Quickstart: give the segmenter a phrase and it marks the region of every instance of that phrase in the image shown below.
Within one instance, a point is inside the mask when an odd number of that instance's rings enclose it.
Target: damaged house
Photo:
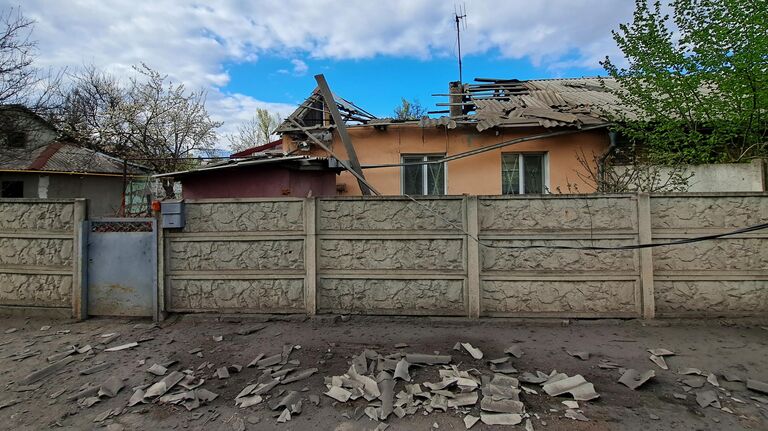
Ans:
[[[449,83],[448,103],[437,104],[448,108],[440,118],[422,118],[418,120],[379,119],[345,99],[333,96],[367,181],[384,195],[457,195],[462,194],[483,195],[593,192],[596,186],[584,168],[584,163],[595,163],[611,146],[611,139],[603,113],[618,108],[618,100],[605,88],[617,85],[610,79],[581,78],[577,79],[518,80],[478,79],[472,84]],[[283,152],[323,157],[331,155],[315,141],[320,140],[341,159],[349,158],[320,91],[316,90],[276,131],[283,137]],[[359,195],[363,192],[351,172],[343,172],[337,179],[338,195]]]

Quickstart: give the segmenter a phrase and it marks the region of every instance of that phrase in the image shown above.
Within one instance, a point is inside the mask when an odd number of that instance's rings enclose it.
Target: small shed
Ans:
[[[334,158],[323,158],[304,155],[279,155],[267,153],[256,153],[249,157],[240,159],[232,159],[203,166],[190,170],[156,175],[155,178],[169,178],[182,183],[182,197],[188,199],[280,197],[336,196],[336,175],[343,169]]]

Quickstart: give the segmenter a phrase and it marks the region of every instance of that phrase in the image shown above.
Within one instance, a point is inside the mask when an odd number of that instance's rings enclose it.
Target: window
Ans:
[[[1,186],[1,191],[0,196],[4,198],[23,198],[23,181],[2,181]]]
[[[445,163],[441,163],[423,164],[423,162],[435,161],[444,158],[444,155],[402,155],[402,163],[406,165],[402,167],[402,193],[410,195],[444,195],[446,187],[445,172]]]
[[[502,194],[529,194],[527,193],[539,194],[545,192],[545,154],[515,153],[502,154]]]

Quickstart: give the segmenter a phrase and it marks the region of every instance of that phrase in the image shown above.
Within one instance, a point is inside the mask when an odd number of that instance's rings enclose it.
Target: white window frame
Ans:
[[[405,194],[404,186],[405,182],[405,165],[404,157],[422,157],[422,162],[426,162],[428,157],[433,157],[438,156],[444,159],[445,155],[444,153],[424,153],[410,154],[406,153],[400,155],[401,169],[400,181],[401,185],[400,190],[401,195]],[[428,190],[428,181],[427,168],[429,165],[425,163],[421,165],[422,170],[422,194],[419,196],[443,196],[447,195],[447,163],[442,161],[443,169],[443,191],[442,195],[430,195],[423,193],[423,192]]]
[[[518,183],[519,187],[517,195],[524,195],[525,185],[524,155],[542,155],[542,163],[543,189],[542,194],[548,194],[550,189],[549,162],[548,152],[504,152],[501,157],[502,175],[502,192],[503,190],[503,175],[504,157],[514,155],[518,156]]]

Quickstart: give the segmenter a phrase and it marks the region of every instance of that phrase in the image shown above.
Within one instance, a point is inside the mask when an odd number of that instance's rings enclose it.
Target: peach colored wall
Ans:
[[[449,195],[469,194],[474,195],[501,195],[501,154],[517,152],[547,153],[548,186],[552,193],[568,193],[570,183],[572,192],[594,192],[594,184],[579,177],[577,171],[585,173],[576,156],[582,151],[590,161],[593,154],[601,154],[609,144],[607,132],[597,130],[520,143],[447,163],[447,191]],[[540,128],[505,130],[496,135],[495,131],[478,132],[472,127],[449,130],[442,128],[421,128],[414,124],[393,125],[381,130],[369,126],[352,127],[348,129],[361,165],[374,164],[400,163],[402,154],[416,154],[439,153],[447,156],[533,134],[545,133],[549,129]],[[364,173],[367,180],[384,195],[399,195],[401,191],[401,167],[365,169]],[[337,184],[346,184],[346,191],[340,195],[361,195],[360,189],[355,178],[346,171],[337,177]],[[346,158],[346,152],[337,133],[333,133],[332,148],[340,157]],[[283,141],[285,151],[293,151],[296,147],[286,134]],[[309,154],[323,156],[328,154],[314,146]]]

